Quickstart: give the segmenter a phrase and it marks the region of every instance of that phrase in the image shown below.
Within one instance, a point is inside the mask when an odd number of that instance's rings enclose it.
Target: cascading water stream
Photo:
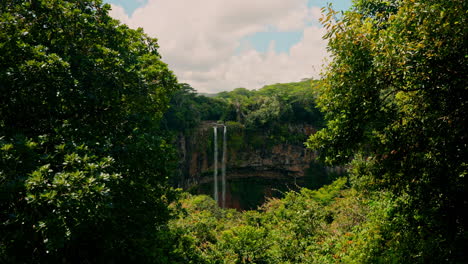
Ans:
[[[223,144],[222,163],[222,204],[222,208],[225,208],[226,198],[226,165],[227,145],[226,136],[227,132],[227,128],[228,127],[224,126],[223,135]]]
[[[214,198],[217,203],[218,203],[218,170],[217,165],[218,155],[217,136],[217,128],[215,125],[214,130]]]

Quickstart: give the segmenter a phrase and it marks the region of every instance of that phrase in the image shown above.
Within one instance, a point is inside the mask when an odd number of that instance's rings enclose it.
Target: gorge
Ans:
[[[287,134],[302,135],[301,139],[290,141],[280,139],[276,142],[269,142],[273,132],[269,130],[256,131],[243,128],[234,124],[218,124],[214,126],[212,121],[205,121],[190,135],[179,135],[178,140],[179,157],[178,186],[197,194],[207,194],[213,197],[221,207],[244,209],[254,209],[265,201],[265,197],[280,197],[282,192],[302,186],[317,188],[329,182],[339,170],[326,167],[315,161],[315,153],[305,148],[302,142],[315,130],[311,125],[305,124],[287,125]],[[223,136],[218,136],[218,130],[223,130]],[[218,152],[222,147],[221,160]],[[218,176],[221,169],[221,177]]]
[[[167,124],[174,126],[178,156],[177,172],[173,179],[173,185],[195,194],[206,194],[212,196],[221,208],[235,208],[239,210],[255,209],[270,197],[281,197],[284,192],[305,187],[316,189],[331,182],[341,170],[329,168],[316,161],[316,153],[305,148],[304,141],[321,127],[323,119],[320,113],[314,106],[314,87],[319,85],[317,81],[306,80],[296,83],[268,85],[257,91],[240,88],[230,92],[223,92],[210,97],[198,95],[188,87],[172,101],[173,107],[166,117]]]

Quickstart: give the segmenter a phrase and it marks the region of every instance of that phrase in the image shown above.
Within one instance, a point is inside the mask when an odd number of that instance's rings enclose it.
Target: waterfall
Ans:
[[[217,203],[218,203],[218,170],[217,166],[218,156],[217,135],[217,128],[216,126],[212,127],[214,128],[214,198]]]
[[[222,208],[225,208],[226,190],[226,161],[227,143],[226,138],[227,128],[228,127],[224,126],[223,135],[223,144],[222,163]]]

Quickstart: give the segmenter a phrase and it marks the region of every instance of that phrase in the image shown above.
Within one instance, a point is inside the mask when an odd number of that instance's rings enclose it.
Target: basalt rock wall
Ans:
[[[186,189],[199,184],[212,181],[214,165],[214,146],[213,127],[218,127],[218,167],[220,169],[222,148],[222,139],[223,125],[227,126],[227,154],[226,171],[227,179],[233,179],[257,177],[268,179],[277,179],[294,180],[304,178],[316,155],[304,147],[304,142],[315,130],[312,126],[305,124],[288,124],[275,129],[263,129],[249,130],[236,123],[222,124],[206,121],[190,133],[185,135],[181,134],[177,137],[177,141],[179,157],[177,181],[178,186]]]

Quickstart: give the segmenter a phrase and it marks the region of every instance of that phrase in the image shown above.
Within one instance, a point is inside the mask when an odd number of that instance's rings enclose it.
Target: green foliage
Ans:
[[[222,210],[212,198],[203,195],[197,196],[193,196],[186,194],[180,201],[183,210],[178,219],[170,221],[171,232],[178,234],[179,245],[175,249],[176,255],[180,256],[180,263],[210,263],[212,251],[211,247],[217,239],[218,231],[234,225],[238,222],[239,214],[234,210]]]
[[[216,97],[226,100],[231,107],[233,113],[224,115],[227,120],[234,120],[245,124],[247,128],[253,129],[266,128],[274,128],[282,123],[310,123],[318,127],[321,126],[322,115],[315,107],[315,90],[320,81],[306,80],[301,82],[270,85],[265,86],[257,91],[253,90],[251,91],[244,88],[239,88],[232,91],[219,93]]]
[[[248,90],[244,88],[237,88],[232,91],[219,93],[212,97],[208,97],[201,95],[197,95],[193,89],[188,84],[181,84],[177,92],[173,94],[170,104],[171,108],[165,115],[165,122],[169,129],[177,131],[187,131],[199,125],[200,121],[215,121],[234,122],[252,130],[262,130],[267,128],[273,131],[285,123],[296,124],[301,124],[305,123],[314,125],[316,127],[321,127],[323,120],[322,115],[315,106],[315,98],[316,90],[320,83],[319,81],[307,80],[297,83],[278,84],[266,86],[259,90]]]
[[[199,125],[202,120],[221,120],[228,108],[228,105],[224,101],[214,98],[206,97],[202,95],[197,95],[194,89],[187,84],[181,84],[176,92],[172,95],[170,103],[170,109],[165,113],[163,121],[168,130],[188,133]]]
[[[333,198],[335,198],[344,187],[348,179],[344,178],[340,178],[335,181],[329,185],[324,186],[321,188],[315,191],[311,191],[309,195],[322,204],[326,205],[332,202]],[[308,189],[302,189],[302,192],[308,192]]]
[[[221,233],[218,243],[216,245],[215,250],[223,253],[219,255],[219,260],[223,260],[226,263],[269,263],[267,249],[271,246],[266,240],[268,234],[264,228],[240,225],[232,228]]]
[[[17,137],[14,143],[8,143],[2,139],[0,143],[2,150],[1,165],[2,169],[1,186],[3,213],[10,213],[7,217],[3,219],[2,245],[6,251],[22,248],[26,250],[41,250],[48,254],[53,255],[67,247],[71,249],[78,246],[77,242],[82,234],[96,229],[106,221],[111,213],[112,196],[110,188],[121,180],[121,176],[110,169],[114,162],[110,157],[99,158],[91,154],[89,148],[83,145],[79,146],[56,145],[47,155],[42,155],[48,142],[43,138],[38,142]],[[10,255],[7,261],[21,262],[21,256]],[[32,168],[15,169],[23,164]],[[10,176],[15,172],[19,174],[16,178]]]
[[[468,6],[466,1],[405,0],[400,1],[361,0],[334,23],[332,11],[325,19],[325,26],[330,29],[327,36],[330,51],[334,59],[330,65],[317,102],[325,114],[328,126],[311,137],[307,145],[319,151],[323,159],[332,164],[342,164],[352,162],[353,181],[359,188],[390,191],[396,196],[391,199],[396,204],[386,223],[386,227],[381,236],[381,241],[387,241],[386,248],[376,247],[371,251],[368,262],[372,263],[381,262],[442,263],[466,260],[466,254],[462,246],[467,244],[466,219],[463,212],[467,210],[466,190],[467,156],[467,95],[466,76],[468,76],[466,14]]]
[[[411,238],[402,230],[395,231],[404,219],[403,215],[395,213],[402,198],[396,197],[389,192],[379,191],[367,192],[347,187],[347,178],[341,178],[318,190],[301,189],[297,192],[293,191],[287,192],[283,199],[271,198],[256,211],[237,212],[231,209],[225,210],[218,207],[213,199],[207,196],[194,196],[186,195],[181,204],[185,211],[178,219],[171,221],[171,230],[183,235],[184,243],[180,243],[175,251],[185,251],[184,263],[340,263],[402,263],[401,259],[415,256],[401,250],[399,243],[410,242]]]
[[[278,99],[270,97],[260,97],[255,103],[259,106],[254,106],[256,109],[248,114],[245,119],[245,123],[247,127],[255,128],[264,127],[266,123],[271,123],[279,120],[281,112],[284,111],[280,102]]]
[[[331,236],[335,241],[341,241],[339,237],[330,235],[338,229],[342,234],[348,232],[361,223],[369,211],[361,196],[354,190],[345,190],[346,179],[339,179],[329,186],[316,191],[303,189],[299,192],[289,191],[283,199],[272,198],[268,201],[257,211],[247,211],[240,213],[231,209],[225,210],[218,207],[213,199],[207,196],[188,196],[180,202],[182,206],[187,212],[178,219],[171,221],[171,230],[186,230],[185,235],[190,242],[178,248],[192,248],[194,253],[186,256],[185,262],[196,261],[200,263],[333,263],[333,261],[323,262],[319,261],[327,258],[331,252],[339,252],[342,248],[332,248],[326,252],[318,245]]]
[[[165,184],[174,151],[159,127],[160,120],[167,107],[170,95],[177,87],[175,77],[161,61],[156,40],[149,37],[140,30],[132,30],[108,16],[109,6],[97,1],[74,1],[56,0],[16,1],[6,0],[0,4],[0,220],[0,263],[25,263],[88,262],[98,263],[135,262],[143,263],[154,262],[166,263],[165,256],[171,249],[167,243],[168,231],[165,226],[170,216],[168,205],[176,196]]]

